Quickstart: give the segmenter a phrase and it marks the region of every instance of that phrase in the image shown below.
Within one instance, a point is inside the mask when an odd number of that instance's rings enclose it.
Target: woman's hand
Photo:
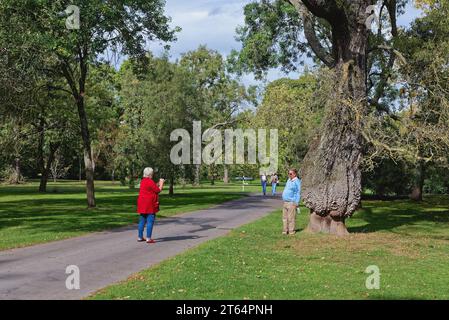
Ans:
[[[163,187],[165,182],[165,179],[161,179],[163,178],[159,179],[159,180],[158,184],[160,189],[162,190]]]

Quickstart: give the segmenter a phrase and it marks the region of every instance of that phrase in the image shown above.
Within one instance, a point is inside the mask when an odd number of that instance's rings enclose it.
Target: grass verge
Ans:
[[[365,201],[362,208],[348,223],[351,236],[340,238],[324,235],[314,235],[301,232],[294,236],[286,237],[281,235],[281,212],[277,211],[258,221],[234,230],[227,236],[206,243],[133,276],[127,280],[99,291],[88,299],[293,299],[449,299],[449,197],[429,197],[421,204],[405,201]],[[365,285],[368,275],[365,271],[371,265],[379,266],[380,274],[380,290],[368,290]],[[305,229],[308,218],[304,210],[298,221],[298,228]]]

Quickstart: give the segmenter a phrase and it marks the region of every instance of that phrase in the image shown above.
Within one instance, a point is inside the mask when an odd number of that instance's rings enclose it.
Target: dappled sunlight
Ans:
[[[81,235],[86,233],[112,229],[137,223],[136,203],[139,189],[131,189],[108,182],[96,182],[97,207],[93,209],[87,209],[84,184],[82,182],[62,181],[55,184],[50,184],[48,193],[42,194],[37,192],[38,183],[30,183],[18,186],[12,186],[0,185],[0,249],[11,248]],[[161,196],[161,211],[159,217],[167,217],[177,214],[206,208],[229,200],[233,200],[244,196],[240,191],[240,185],[231,184],[227,186],[220,185],[212,186],[176,188],[175,195],[170,197],[165,191]]]

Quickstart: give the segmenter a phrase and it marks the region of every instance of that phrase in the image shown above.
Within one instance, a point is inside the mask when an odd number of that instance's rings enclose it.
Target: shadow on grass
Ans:
[[[137,223],[136,203],[137,197],[134,193],[117,196],[112,195],[104,198],[99,196],[97,200],[98,208],[94,209],[86,209],[85,198],[55,198],[48,194],[43,198],[0,202],[0,230],[7,228],[19,227],[31,230],[35,233],[46,232],[90,232],[121,227],[125,225]],[[179,213],[220,203],[224,201],[235,199],[242,194],[236,193],[195,192],[197,193],[179,194],[173,197],[161,195],[161,212],[160,217],[174,213]]]
[[[5,197],[24,196],[29,195],[42,197],[56,195],[75,195],[83,196],[85,193],[85,187],[82,183],[71,181],[59,181],[55,184],[49,183],[46,193],[37,193],[38,185],[29,183],[18,185],[12,185],[0,184],[0,196]],[[237,184],[230,184],[226,185],[222,184],[213,186],[206,184],[199,186],[194,186],[188,185],[184,187],[182,186],[177,186],[176,191],[177,192],[173,197],[183,196],[186,192],[190,194],[198,192],[204,192],[205,188],[211,192],[215,191],[226,192],[235,192],[240,190],[241,186]],[[102,182],[96,181],[95,184],[97,195],[106,195],[109,193],[115,193],[137,195],[140,190],[137,188],[131,189],[120,185],[119,183]],[[255,185],[247,188],[249,192],[258,190]]]
[[[364,208],[357,212],[353,219],[357,226],[348,227],[348,231],[352,233],[370,233],[380,231],[393,231],[399,227],[404,227],[415,228],[414,231],[420,231],[428,233],[430,235],[435,231],[435,227],[447,228],[449,225],[449,197],[429,197],[426,201],[419,203],[408,201],[394,201],[376,202],[370,201],[364,204]],[[449,239],[449,235],[442,237]]]

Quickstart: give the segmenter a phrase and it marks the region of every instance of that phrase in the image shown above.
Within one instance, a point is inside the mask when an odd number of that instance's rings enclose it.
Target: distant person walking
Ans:
[[[264,196],[266,195],[267,183],[267,178],[266,174],[263,174],[261,177],[261,182],[263,194]]]
[[[288,173],[289,178],[284,189],[282,196],[284,202],[283,207],[283,235],[294,235],[296,232],[296,218],[297,208],[299,207],[301,192],[301,181],[298,177],[298,171],[295,169],[290,169]]]
[[[271,180],[272,192],[272,196],[275,196],[276,195],[276,191],[277,185],[279,181],[278,175],[275,173],[271,175]]]
[[[151,244],[156,242],[152,239],[152,234],[156,213],[159,212],[159,194],[162,190],[164,185],[165,179],[160,179],[157,185],[152,179],[154,171],[152,168],[145,168],[141,182],[139,195],[137,203],[137,212],[140,216],[138,228],[138,242],[145,242]],[[147,226],[147,237],[146,240],[143,236],[145,225]]]

